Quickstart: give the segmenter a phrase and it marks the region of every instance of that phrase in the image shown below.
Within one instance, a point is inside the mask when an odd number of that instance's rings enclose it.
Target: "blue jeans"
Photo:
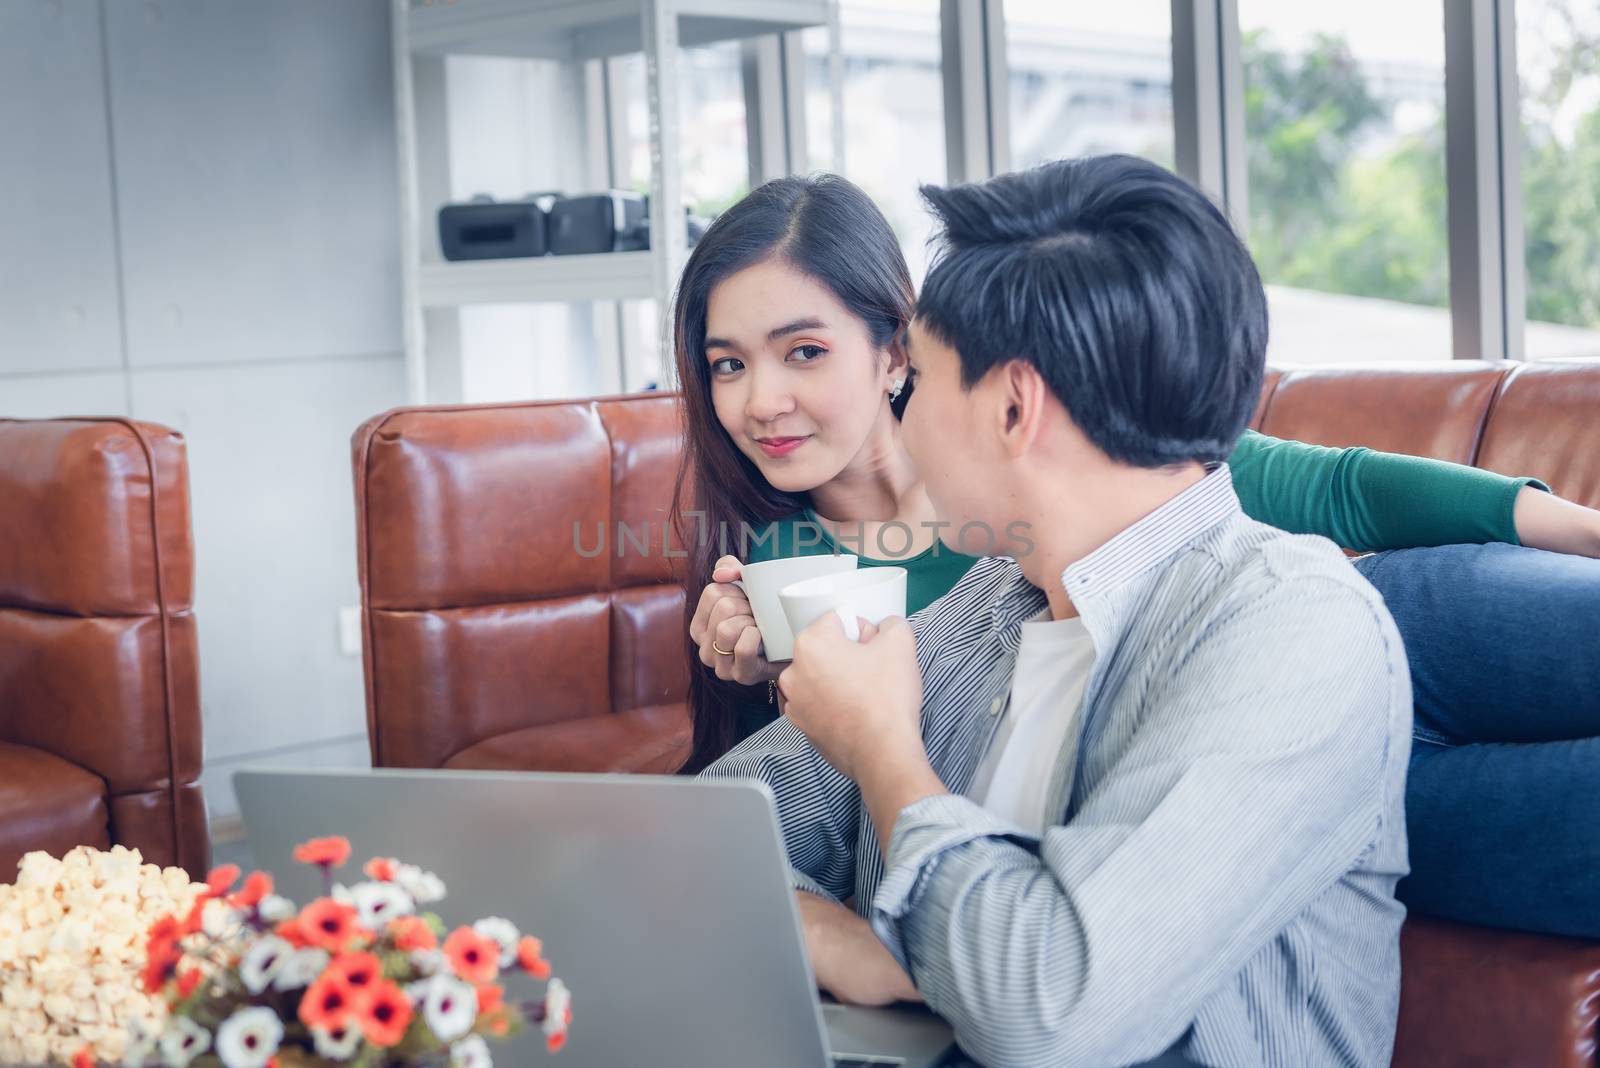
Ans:
[[[1600,938],[1600,561],[1499,544],[1397,550],[1358,559],[1354,565],[1384,596],[1406,645],[1414,689],[1415,725],[1406,804],[1412,873],[1398,887],[1401,900],[1420,913],[1474,924]]]

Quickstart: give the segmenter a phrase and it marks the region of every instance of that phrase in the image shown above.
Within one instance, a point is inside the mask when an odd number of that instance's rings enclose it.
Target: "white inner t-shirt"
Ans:
[[[971,797],[990,811],[1036,835],[1062,818],[1049,789],[1064,746],[1073,747],[1068,759],[1075,762],[1084,693],[1097,651],[1080,617],[1052,620],[1048,608],[1023,625],[1009,701],[975,777]]]

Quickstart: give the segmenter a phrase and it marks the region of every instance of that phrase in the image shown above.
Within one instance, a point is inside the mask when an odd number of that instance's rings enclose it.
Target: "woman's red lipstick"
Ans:
[[[755,438],[756,441],[767,455],[774,457],[781,457],[792,452],[809,439],[809,435],[798,437],[787,437]]]

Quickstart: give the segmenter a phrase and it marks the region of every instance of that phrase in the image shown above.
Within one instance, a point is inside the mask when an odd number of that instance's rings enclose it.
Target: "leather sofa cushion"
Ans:
[[[22,854],[43,849],[56,857],[80,844],[106,849],[110,844],[105,782],[86,770],[44,750],[0,741],[0,834],[0,882],[11,882]]]
[[[671,774],[687,759],[692,730],[685,703],[644,707],[620,713],[586,717],[509,731],[470,746],[445,761],[446,768],[486,770],[541,770],[575,772],[621,772]]]
[[[1444,922],[1412,914],[1403,928],[1401,1009],[1393,1063],[1396,1068],[1412,1068],[1448,1064],[1455,1068],[1506,1068],[1511,1065],[1562,1068],[1594,1065],[1597,1004],[1600,1000],[1600,945],[1557,937],[1486,929]]]

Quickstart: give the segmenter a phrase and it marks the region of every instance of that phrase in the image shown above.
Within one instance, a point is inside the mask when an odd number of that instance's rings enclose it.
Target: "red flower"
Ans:
[[[443,949],[455,974],[466,982],[476,985],[492,982],[498,973],[499,944],[492,939],[477,934],[472,928],[463,926],[456,929],[445,941]]]
[[[519,940],[517,947],[517,960],[520,967],[537,979],[548,979],[551,973],[551,965],[542,958],[542,943],[537,937],[525,936]]]
[[[343,837],[335,836],[310,840],[294,848],[293,857],[297,862],[335,867],[343,865],[348,859],[351,852],[349,840]]]
[[[501,986],[485,984],[477,987],[478,1002],[480,1015],[493,1013],[503,1005],[504,990]]]
[[[335,953],[343,952],[357,931],[356,922],[357,913],[354,907],[325,897],[314,901],[303,909],[297,918],[301,934],[309,945]]]
[[[274,932],[278,937],[282,938],[296,949],[307,948],[310,944],[301,925],[300,920],[296,917],[281,922],[275,927]]]
[[[84,1045],[74,1055],[72,1061],[72,1068],[94,1068],[95,1061],[91,1045]]]
[[[401,916],[390,922],[388,926],[388,932],[393,940],[396,949],[404,951],[420,950],[429,951],[437,948],[437,940],[432,930],[425,921],[415,916]]]
[[[375,986],[382,977],[382,964],[375,955],[365,952],[345,953],[333,958],[323,974],[338,978],[357,992],[364,992]]]
[[[374,984],[368,994],[364,997],[358,1010],[358,1023],[365,1038],[375,1046],[388,1047],[398,1044],[404,1036],[409,1025],[413,1011],[409,1000],[397,985],[386,980]]]
[[[230,898],[230,903],[233,907],[241,909],[253,909],[267,896],[273,892],[274,886],[272,875],[258,871],[250,874],[246,879],[241,889]]]
[[[329,1032],[339,1031],[353,1022],[361,996],[335,976],[325,973],[307,989],[300,1002],[298,1010],[299,1019],[307,1027],[320,1027]]]
[[[177,942],[182,933],[176,915],[166,914],[159,918],[148,930],[146,946],[148,957],[157,955],[157,951],[176,950]]]
[[[156,921],[148,932],[146,946],[146,964],[141,976],[146,993],[153,994],[159,992],[182,957],[178,941],[183,932],[175,916],[168,914]]]
[[[567,1039],[567,1033],[564,1031],[558,1031],[548,1036],[547,1041],[547,1048],[549,1052],[554,1053],[558,1052],[565,1046]]]
[[[205,904],[210,900],[209,892],[203,892],[195,901],[182,923],[180,934],[185,935],[194,934],[201,931],[203,926],[203,913]]]
[[[178,977],[178,993],[180,998],[187,998],[192,995],[202,982],[203,976],[199,969],[191,967],[181,972]]]
[[[234,864],[226,864],[212,870],[206,880],[207,887],[206,896],[213,897],[220,896],[230,890],[241,874],[240,868]]]
[[[372,879],[384,882],[390,882],[394,880],[397,868],[396,861],[391,858],[371,858],[364,867],[364,872]]]
[[[161,991],[177,962],[179,956],[175,953],[170,956],[149,957],[141,975],[143,989],[147,994],[154,995]]]

